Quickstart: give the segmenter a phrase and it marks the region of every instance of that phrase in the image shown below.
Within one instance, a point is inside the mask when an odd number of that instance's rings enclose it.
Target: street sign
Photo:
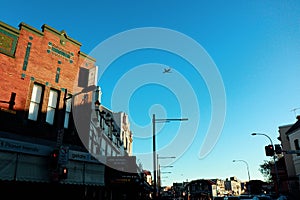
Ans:
[[[108,156],[106,162],[107,165],[112,168],[120,171],[129,172],[136,172],[137,168],[136,163],[136,157],[134,156]]]

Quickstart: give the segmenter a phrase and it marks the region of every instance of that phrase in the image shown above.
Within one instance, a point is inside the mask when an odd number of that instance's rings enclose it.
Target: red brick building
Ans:
[[[12,131],[17,133],[21,131],[23,135],[27,135],[49,139],[56,139],[56,133],[54,129],[58,126],[59,120],[58,113],[52,113],[54,116],[47,115],[47,109],[58,111],[63,109],[65,91],[67,90],[70,95],[74,94],[82,90],[84,86],[78,84],[79,74],[80,69],[84,68],[88,69],[95,68],[95,60],[86,55],[80,51],[81,44],[67,35],[65,31],[58,31],[47,25],[42,25],[42,32],[24,23],[19,24],[19,30],[1,22],[0,23],[0,78],[1,82],[0,87],[0,107],[2,112],[7,112],[18,117],[20,126],[10,126],[6,123],[2,130]],[[37,90],[41,93],[37,102],[31,98],[33,90]],[[49,95],[57,97],[53,99],[58,101],[56,105],[48,105]],[[15,98],[13,107],[9,108],[11,98]],[[35,107],[38,107],[38,113],[31,113],[36,111],[32,103],[36,103]],[[42,135],[39,128],[42,124],[48,128],[42,127]],[[29,122],[32,126],[26,126]]]
[[[121,198],[133,199],[144,196],[149,196],[151,189],[143,178],[143,173],[138,172],[138,166],[134,165],[137,169],[137,173],[134,173],[131,186],[126,183],[111,184],[116,174],[110,173],[106,166],[94,158],[109,156],[128,156],[120,137],[120,132],[113,118],[113,112],[106,109],[99,103],[100,93],[96,82],[97,74],[96,60],[80,51],[81,43],[69,37],[65,31],[59,31],[47,25],[43,25],[40,30],[21,22],[18,29],[0,21],[0,187],[3,196],[29,198],[44,198],[89,199],[117,199]],[[124,174],[120,173],[118,178],[122,178]]]
[[[86,128],[88,128],[91,117],[90,113],[79,112],[91,108],[93,100],[93,91],[89,88],[94,88],[96,75],[95,59],[80,51],[81,43],[69,37],[65,31],[59,31],[47,25],[43,25],[40,30],[21,22],[18,29],[0,21],[0,185],[2,192],[12,197],[20,194],[24,197],[36,197],[38,191],[42,192],[44,196],[57,197],[56,191],[60,193],[61,197],[77,198],[82,199],[91,196],[100,199],[106,194],[101,193],[104,182],[104,166],[91,158],[83,145],[84,141],[78,135],[74,123],[71,104],[78,108],[77,113],[86,120]],[[50,153],[55,149],[60,147],[67,152],[64,156],[70,158],[67,162],[60,157],[59,162],[68,167],[67,179],[60,180],[61,174],[60,168],[54,170],[49,168]],[[72,189],[72,193],[63,193],[67,188]]]

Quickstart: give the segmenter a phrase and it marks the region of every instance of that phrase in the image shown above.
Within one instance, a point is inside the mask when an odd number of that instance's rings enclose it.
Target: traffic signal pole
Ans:
[[[277,166],[276,159],[276,155],[274,149],[274,145],[272,140],[267,134],[261,133],[252,133],[251,135],[255,136],[256,135],[262,135],[266,137],[270,140],[270,144],[272,147],[274,153],[273,154],[274,167],[275,171],[277,186],[277,195],[279,195],[281,191],[280,188],[280,181],[279,179]]]

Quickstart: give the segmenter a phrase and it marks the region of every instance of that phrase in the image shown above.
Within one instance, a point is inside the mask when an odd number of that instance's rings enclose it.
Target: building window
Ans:
[[[52,125],[53,125],[54,121],[55,113],[57,105],[58,99],[58,91],[51,89],[50,91],[48,103],[46,117],[46,122]]]
[[[129,139],[125,138],[125,144],[124,147],[126,151],[128,148],[128,140]]]
[[[69,127],[69,123],[71,114],[71,110],[72,98],[71,100],[72,95],[68,95],[66,102],[65,100],[66,108],[65,113],[64,124],[64,128],[68,129],[67,128]]]
[[[105,156],[106,155],[105,150],[106,152],[106,142],[102,137],[100,144],[101,142],[100,147],[101,155]]]
[[[55,82],[58,83],[59,81],[60,73],[60,69],[58,66],[57,69],[55,78]]]
[[[28,119],[32,120],[37,121],[39,111],[41,102],[41,100],[43,89],[41,85],[34,84],[32,92],[30,104],[29,109]]]
[[[121,138],[122,142],[124,140],[125,136],[124,130],[123,132],[122,130]]]
[[[294,141],[295,146],[295,150],[300,150],[299,141],[300,140],[296,139]],[[300,156],[300,153],[298,153],[297,156]]]
[[[29,56],[32,43],[30,42],[28,42],[27,46],[24,60],[23,64],[23,68],[21,68],[25,71],[26,71],[28,63]]]
[[[106,156],[112,156],[111,153],[112,150],[110,145],[109,144],[107,145]]]

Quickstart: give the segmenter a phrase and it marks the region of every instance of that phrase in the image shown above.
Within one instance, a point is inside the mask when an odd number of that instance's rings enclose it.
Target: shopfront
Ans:
[[[0,186],[2,194],[6,194],[10,197],[19,197],[20,194],[23,197],[62,197],[64,196],[69,198],[78,199],[104,199],[107,194],[104,188],[104,180],[105,166],[86,152],[82,152],[73,150],[68,150],[67,154],[68,158],[65,164],[68,171],[67,177],[58,181],[53,181],[53,174],[49,167],[49,157],[50,153],[54,148],[50,146],[37,144],[0,137]]]

